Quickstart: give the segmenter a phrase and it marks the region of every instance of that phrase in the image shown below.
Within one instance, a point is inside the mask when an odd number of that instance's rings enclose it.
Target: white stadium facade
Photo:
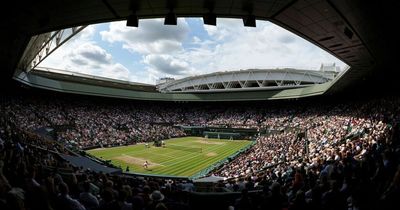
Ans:
[[[320,70],[304,70],[291,68],[273,69],[253,69],[234,71],[217,72],[201,75],[188,77],[177,80],[170,78],[161,79],[157,84],[157,88],[160,92],[167,93],[173,92],[178,93],[193,93],[206,92],[210,93],[215,92],[266,90],[273,90],[303,87],[316,84],[322,84],[333,80],[339,72],[335,64],[330,65],[321,65]]]

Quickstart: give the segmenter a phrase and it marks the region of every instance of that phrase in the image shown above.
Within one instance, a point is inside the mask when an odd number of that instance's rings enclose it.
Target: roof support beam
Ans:
[[[38,35],[32,37],[18,65],[18,68],[22,69],[27,72],[28,72],[36,67],[46,58],[62,45],[81,31],[87,26],[85,24],[84,26],[80,26],[56,31]]]

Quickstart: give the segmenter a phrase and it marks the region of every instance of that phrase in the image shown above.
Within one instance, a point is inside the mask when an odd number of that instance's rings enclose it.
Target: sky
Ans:
[[[172,77],[176,79],[220,71],[231,71],[245,69],[281,68],[288,67],[318,70],[322,62],[325,64],[334,63],[343,70],[347,65],[323,50],[300,37],[270,22],[257,20],[257,28],[244,27],[242,19],[217,19],[217,26],[204,25],[202,18],[179,18],[177,26],[163,25],[163,19],[152,19],[140,20],[138,28],[126,26],[126,21],[115,22],[92,25],[88,26],[78,34],[59,48],[43,61],[39,66],[67,70],[87,74],[140,83],[155,84],[156,80],[163,77]]]

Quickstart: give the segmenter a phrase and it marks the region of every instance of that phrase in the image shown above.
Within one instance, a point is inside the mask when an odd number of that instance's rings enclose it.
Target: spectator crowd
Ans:
[[[77,168],[62,160],[57,154],[69,152],[63,147],[83,149],[94,146],[122,145],[166,139],[185,135],[178,125],[198,125],[262,129],[267,132],[256,136],[255,145],[211,173],[227,177],[226,181],[219,182],[218,186],[228,191],[241,192],[241,196],[229,205],[235,209],[388,209],[397,205],[400,192],[399,142],[400,102],[399,98],[384,98],[365,101],[326,104],[310,104],[304,103],[276,105],[255,104],[251,106],[236,105],[226,106],[211,104],[183,104],[126,102],[119,104],[109,102],[93,103],[84,100],[70,101],[58,98],[50,99],[22,97],[6,97],[1,101],[0,110],[0,209],[196,209],[191,203],[187,194],[194,190],[190,181],[155,178],[126,177],[122,175],[108,175]],[[53,127],[57,132],[57,145],[29,134],[41,127]]]

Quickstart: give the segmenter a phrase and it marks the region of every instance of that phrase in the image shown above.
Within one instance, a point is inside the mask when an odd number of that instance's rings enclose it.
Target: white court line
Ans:
[[[177,162],[174,161],[176,160],[169,160],[164,162],[158,163],[161,165],[168,166],[168,167],[179,164],[182,162],[187,161],[186,157],[188,157],[192,156],[192,157],[188,159],[192,159],[197,158],[203,155],[203,153],[199,153],[199,154],[193,156],[193,154],[192,152],[188,152],[188,154],[183,156],[178,157],[183,159],[182,160]],[[217,144],[206,148],[211,152],[219,148],[226,146],[226,144]],[[152,155],[156,155],[163,156],[173,159],[177,158],[177,156],[171,156],[166,154],[174,153],[174,151],[170,151],[172,152],[163,153],[163,154],[156,153],[152,153]],[[149,153],[149,151],[143,150],[139,152],[136,152],[132,155],[138,154],[142,154]],[[169,165],[166,163],[171,163],[169,162],[173,162],[173,164]],[[186,152],[185,150],[184,152]]]
[[[172,164],[167,166],[172,166],[188,160],[188,159],[184,158],[183,159],[183,160],[176,162],[175,162],[172,160],[164,162],[163,162],[160,164],[167,165],[166,163],[173,162],[175,163]],[[189,158],[190,159],[198,158],[198,157],[203,155],[203,153],[199,153],[201,154],[195,155],[194,156],[192,154],[186,155],[184,157],[188,156],[192,156],[193,157]],[[226,145],[217,145],[215,146],[209,147],[208,149],[216,150],[216,149],[224,146]],[[182,158],[181,156],[180,158]]]
[[[135,151],[131,152],[128,152],[128,154],[130,154],[134,156],[137,155],[145,154],[148,153],[146,154],[150,153],[150,152],[148,151],[133,152]],[[153,152],[151,152],[151,154],[151,155],[155,155],[164,156],[170,158],[175,158],[175,156],[171,156],[164,153],[164,154],[157,153]]]

